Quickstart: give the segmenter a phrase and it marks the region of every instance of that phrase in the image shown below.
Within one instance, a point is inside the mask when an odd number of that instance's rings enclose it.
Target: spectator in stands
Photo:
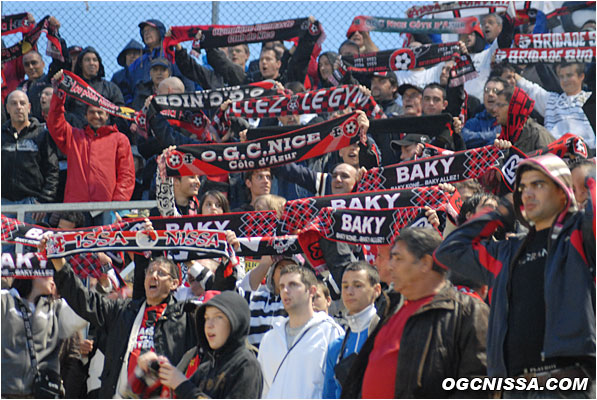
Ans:
[[[2,290],[1,297],[2,314],[1,343],[2,370],[1,383],[2,397],[17,398],[40,398],[42,392],[36,380],[36,376],[41,370],[50,377],[50,382],[55,385],[58,393],[62,388],[60,376],[59,353],[62,341],[85,326],[86,322],[77,315],[63,299],[54,299],[56,286],[52,277],[29,279],[14,279],[10,290]],[[37,367],[33,368],[32,359],[36,359]],[[25,321],[29,321],[29,330]],[[33,344],[33,350],[28,346]]]
[[[497,38],[500,33],[502,29],[503,22],[501,16],[495,13],[491,13],[483,17],[481,22],[482,30],[484,34],[486,40],[490,45]]]
[[[289,316],[285,320],[275,323],[273,329],[267,332],[262,340],[258,357],[263,372],[264,382],[263,398],[321,398],[324,383],[325,361],[329,344],[344,332],[327,314],[313,311],[313,297],[316,291],[316,279],[312,270],[294,265],[283,267],[280,273],[280,292],[283,304]]]
[[[254,354],[245,345],[249,323],[249,309],[241,296],[233,292],[223,292],[201,305],[196,314],[196,332],[199,346],[203,352],[203,358],[210,361],[201,363],[193,376],[189,379],[171,363],[169,359],[154,352],[145,353],[139,360],[139,365],[144,372],[149,372],[151,362],[159,362],[159,379],[162,384],[173,389],[177,398],[260,398],[263,386],[263,378],[259,364]]]
[[[244,296],[248,303],[251,313],[250,329],[248,339],[249,343],[259,348],[264,335],[268,331],[278,322],[283,322],[288,315],[284,308],[280,295],[280,272],[283,267],[290,265],[302,265],[302,260],[295,256],[291,257],[281,256],[263,256],[256,267],[247,273],[237,287],[237,291]],[[265,284],[260,283],[265,279]]]
[[[581,209],[585,208],[589,198],[589,193],[585,184],[586,178],[595,172],[595,160],[578,159],[569,166],[570,168],[573,186],[573,190],[576,201]]]
[[[330,292],[325,282],[321,281],[322,280],[317,280],[316,287],[317,289],[314,295],[313,300],[313,310],[316,312],[323,312],[329,315],[329,309],[332,302],[332,299],[330,295]]]
[[[202,215],[217,215],[230,212],[230,208],[228,200],[223,193],[215,190],[211,190],[204,193],[200,200],[199,207]]]
[[[510,142],[519,149],[526,153],[548,146],[551,142],[555,140],[548,130],[539,124],[529,116],[533,108],[533,103],[528,108],[524,105],[528,103],[529,97],[525,91],[517,87],[505,87],[497,96],[494,108],[495,109],[496,123],[501,126],[502,130],[499,139],[506,140]]]
[[[22,56],[22,62],[27,79],[21,82],[18,87],[20,89],[28,95],[31,106],[31,115],[38,119],[41,117],[41,110],[39,96],[41,91],[49,82],[49,77],[44,73],[45,63],[40,53],[36,50],[32,50]]]
[[[351,24],[346,34],[347,39],[353,41],[359,48],[359,53],[367,53],[376,52],[380,49],[375,45],[370,36],[369,32],[365,26],[362,26],[360,29],[358,25]]]
[[[240,206],[236,211],[253,211],[255,201],[259,196],[270,193],[271,188],[272,176],[271,172],[269,168],[254,170],[245,172],[244,179],[246,187],[250,196],[248,202]]]
[[[389,117],[396,116],[401,113],[401,108],[395,101],[398,96],[398,88],[396,74],[392,71],[387,71],[385,72],[378,72],[374,73],[371,79],[371,93],[374,99],[383,109],[385,115]]]
[[[318,69],[319,87],[329,87],[334,86],[329,80],[333,73],[335,64],[338,59],[338,54],[332,51],[328,51],[320,54],[318,61]]]
[[[161,216],[178,215],[195,215],[200,214],[200,210],[199,201],[197,197],[200,187],[200,180],[198,175],[189,175],[191,176],[172,177],[172,183],[173,203],[171,206],[175,208],[174,210],[169,209],[170,205],[167,206],[159,204],[164,202],[158,202],[159,208],[152,209],[150,215],[154,216],[163,215]]]
[[[16,90],[7,96],[6,106],[10,119],[3,123],[1,135],[2,172],[2,205],[15,204],[30,204],[49,203],[54,202],[58,185],[58,159],[56,146],[45,127],[36,119],[30,116],[31,106],[27,96],[22,90]],[[35,223],[30,214],[26,214],[26,222]],[[34,217],[39,218],[40,214]]]
[[[140,110],[144,105],[145,101],[149,96],[157,94],[158,88],[160,83],[171,76],[172,72],[172,66],[168,60],[164,58],[153,58],[150,63],[151,67],[149,72],[150,80],[139,83],[135,88],[135,95],[131,107],[136,110]]]
[[[126,136],[113,125],[107,125],[109,117],[105,110],[92,106],[88,106],[85,114],[87,122],[84,129],[74,127],[65,120],[65,94],[60,90],[53,95],[47,121],[48,129],[59,149],[68,156],[68,172],[64,200],[66,202],[119,201],[129,201],[134,190],[135,174],[133,158],[130,144]],[[88,51],[80,58],[91,60],[85,62],[93,63],[96,55],[93,51]],[[62,77],[62,70],[53,77],[58,82]]]
[[[68,70],[73,71],[76,64],[78,58],[83,49],[82,47],[77,45],[72,45],[74,46],[68,46],[67,51],[71,60],[70,69]]]
[[[134,87],[129,86],[131,79],[129,67],[135,60],[142,56],[143,47],[140,43],[133,39],[132,38],[118,55],[117,60],[118,65],[122,66],[123,68],[115,73],[112,77],[111,81],[117,85],[121,91],[126,106],[129,106],[132,102],[134,98]]]
[[[354,41],[348,39],[341,43],[341,44],[338,51],[339,55],[344,57],[347,56],[355,56],[359,54],[359,45],[354,42]]]
[[[114,104],[121,106],[125,104],[121,91],[115,83],[108,81],[104,79],[105,72],[101,57],[96,49],[92,47],[86,47],[81,53],[78,58],[73,73],[80,77],[105,98]],[[76,128],[84,128],[88,122],[85,117],[87,105],[73,98],[67,98],[65,105],[66,111],[72,114],[76,117],[76,122],[72,125]]]
[[[484,109],[472,118],[468,119],[464,125],[462,132],[462,136],[467,148],[473,148],[480,147],[492,144],[500,132],[500,126],[496,123],[495,116],[495,105],[498,97],[498,93],[502,92],[508,85],[506,81],[499,77],[495,76],[489,78],[486,83],[484,89],[483,101]]]
[[[403,139],[391,141],[391,145],[395,152],[400,154],[400,162],[414,160],[422,155],[424,148],[424,144],[430,142],[429,136],[420,134],[407,134]]]
[[[127,378],[135,369],[141,351],[153,350],[164,356],[172,363],[177,363],[185,352],[195,346],[196,342],[194,307],[185,307],[186,303],[177,302],[170,293],[178,287],[180,280],[180,272],[178,266],[171,261],[162,257],[149,263],[144,279],[144,293],[140,298],[117,300],[110,300],[85,288],[64,258],[54,258],[52,262],[56,271],[54,276],[58,290],[78,314],[106,334],[105,361],[101,379],[100,398],[110,398],[116,395],[121,395],[127,384]],[[45,246],[45,238],[41,245],[42,251]]]
[[[342,301],[348,312],[347,320],[348,326],[345,335],[338,338],[331,343],[328,349],[326,361],[325,379],[323,393],[323,398],[340,398],[342,386],[358,353],[369,335],[375,328],[380,319],[374,303],[381,293],[380,277],[378,271],[371,265],[365,261],[358,261],[348,265],[344,271],[342,278]]]
[[[535,102],[536,109],[545,119],[544,126],[557,139],[567,133],[573,133],[583,138],[589,148],[594,150],[596,145],[595,132],[589,121],[595,121],[595,110],[593,106],[586,110],[584,106],[592,93],[582,90],[583,81],[585,77],[584,70],[584,64],[576,63],[562,63],[557,66],[556,70],[563,93],[549,92],[538,85],[530,82],[516,74],[517,85],[526,92]]]
[[[446,279],[446,271],[434,262],[432,254],[442,241],[435,229],[410,227],[401,230],[391,249],[390,268],[395,290],[401,293],[405,301],[390,303],[390,312],[369,336],[360,351],[342,391],[342,398],[354,398],[360,393],[363,398],[448,397],[451,393],[442,388],[442,381],[449,376],[454,379],[486,375],[485,345],[489,310],[487,306],[457,291]]]
[[[446,89],[441,85],[437,83],[431,83],[426,85],[423,91],[422,104],[422,109],[423,115],[438,115],[444,112],[448,106],[447,93]],[[459,150],[464,146],[460,135],[462,128],[462,124],[459,117],[454,116],[451,125],[444,128],[441,132],[437,132],[431,140],[431,144],[443,148],[453,150]]]
[[[402,96],[402,115],[409,116],[422,116],[422,104],[423,90],[416,86],[409,84],[401,84],[398,89],[398,94]]]
[[[575,397],[591,397],[595,389],[595,313],[593,309],[595,265],[595,239],[593,207],[595,192],[595,180],[594,169],[584,182],[590,193],[590,198],[584,211],[578,209],[573,195],[571,174],[564,162],[552,153],[523,160],[516,169],[514,204],[502,203],[496,210],[480,216],[455,230],[436,251],[434,257],[441,265],[454,270],[467,277],[489,285],[492,289],[492,311],[489,322],[487,360],[489,376],[537,378],[539,387],[549,378],[586,377],[591,381],[584,392],[554,392],[553,395],[571,395]],[[489,238],[499,226],[512,230],[516,219],[528,227],[528,233],[500,241],[494,241]],[[521,393],[514,391],[504,395],[531,397],[537,395],[538,391]]]

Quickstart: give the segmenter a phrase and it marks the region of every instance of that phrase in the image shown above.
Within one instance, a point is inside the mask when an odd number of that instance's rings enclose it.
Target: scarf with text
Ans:
[[[187,231],[183,230],[169,231],[158,230],[141,231],[111,231],[61,232],[50,236],[46,245],[46,257],[51,258],[56,258],[78,253],[120,250],[126,251],[165,250],[177,250],[192,251],[196,254],[205,258],[232,257],[234,253],[228,244],[224,231],[202,230]]]
[[[47,265],[47,259],[40,253],[18,253],[16,254],[3,252],[1,255],[2,278],[7,277],[30,278],[53,276],[54,270],[52,266]]]
[[[165,54],[173,60],[175,55],[171,48],[179,43],[186,41],[193,41],[192,48],[194,53],[198,53],[201,48],[215,48],[270,41],[287,40],[302,36],[307,32],[314,36],[322,33],[321,25],[316,21],[311,24],[307,18],[299,18],[249,25],[207,25],[175,26],[171,27],[171,36],[163,38],[163,46]],[[200,30],[203,36],[198,40],[196,36]]]
[[[6,15],[2,17],[2,27],[1,34],[2,36],[10,34],[18,33],[20,32],[24,34],[34,29],[34,26],[29,19],[30,14],[26,13],[19,13],[21,14]]]
[[[411,188],[436,185],[440,183],[451,183],[479,177],[490,167],[496,165],[498,161],[504,154],[498,149],[492,145],[484,147],[455,152],[452,154],[420,159],[382,167],[369,169],[357,184],[357,192],[390,189]]]
[[[507,125],[502,127],[502,131],[499,137],[499,139],[510,141],[514,144],[518,141],[523,130],[524,125],[528,119],[534,107],[535,101],[523,90],[515,86],[508,108],[508,118]]]
[[[176,110],[164,109],[159,112],[167,121],[170,125],[178,127],[187,131],[197,140],[203,142],[212,142],[214,137],[219,138],[217,131],[218,125],[210,120],[202,111],[180,110]],[[148,138],[147,113],[148,110],[145,107],[134,113],[134,121],[137,126],[135,133],[140,135],[146,139]]]
[[[444,17],[454,17],[456,18],[471,15],[482,15],[505,11],[508,7],[509,1],[456,1],[454,2],[435,2],[429,5],[415,6],[410,7],[406,12],[406,15],[410,18],[418,18],[424,16],[445,13]]]
[[[238,143],[207,144],[195,145],[183,145],[165,155],[165,164],[168,177],[195,175],[215,175],[233,172],[239,172],[265,168],[270,168],[289,163],[301,161],[344,148],[358,139],[359,127],[356,113],[351,113],[318,124],[280,135]]]
[[[122,106],[117,106],[97,92],[97,91],[81,78],[70,71],[64,70],[62,77],[58,82],[56,82],[58,89],[65,93],[69,96],[88,105],[100,108],[110,114],[119,117],[129,120],[134,120],[135,109]]]
[[[329,113],[349,108],[363,110],[369,118],[375,119],[384,118],[383,110],[371,96],[367,96],[360,90],[358,85],[343,85],[340,86],[308,91],[295,94],[279,95],[243,101],[233,102],[225,113],[226,116],[232,116],[248,118],[271,118],[288,115]]]
[[[406,18],[390,18],[367,16],[360,15],[354,18],[348,30],[367,31],[392,32],[422,34],[449,34],[453,33],[460,34],[467,34],[472,32],[479,23],[476,17],[457,18],[445,19],[428,19]]]
[[[561,25],[561,21],[560,17],[572,14],[573,13],[578,10],[584,9],[586,8],[595,7],[596,1],[577,1],[579,2],[574,2],[567,5],[554,10],[546,15],[548,29],[552,30],[554,28]],[[529,15],[532,10],[530,7],[532,2],[530,1],[525,1],[525,6],[523,10],[517,10],[517,17],[520,17],[529,19]]]
[[[449,199],[447,194],[437,187],[433,186],[409,189],[395,190],[386,190],[371,192],[353,193],[306,198],[289,201],[285,204],[284,211],[280,220],[280,230],[284,233],[292,233],[302,229],[316,217],[321,209],[325,207],[375,210],[408,207],[422,207],[426,206],[436,209],[440,209],[448,203]]]
[[[532,34],[516,34],[514,43],[519,49],[536,48],[546,49],[557,48],[570,48],[591,47],[595,47],[595,40],[596,32],[594,31],[588,32],[572,32],[554,33]]]
[[[42,33],[45,33],[48,43],[46,50],[46,54],[61,61],[64,61],[60,40],[57,28],[53,26],[49,23],[50,16],[46,16],[31,29],[23,34],[23,39],[11,47],[3,48],[1,52],[2,64],[18,58],[35,48],[38,40]],[[3,30],[4,28],[4,18],[3,20]]]
[[[566,47],[562,48],[529,49],[519,48],[497,49],[495,53],[495,61],[497,64],[506,62],[512,64],[530,64],[547,63],[551,64],[564,62],[571,63],[588,63],[595,62],[596,51],[595,47]]]

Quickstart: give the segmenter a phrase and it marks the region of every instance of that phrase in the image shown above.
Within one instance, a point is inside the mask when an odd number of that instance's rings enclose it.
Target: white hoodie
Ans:
[[[266,333],[261,343],[258,358],[261,365],[264,379],[263,398],[322,398],[327,351],[329,344],[338,337],[344,334],[342,328],[334,322],[332,318],[323,312],[316,312],[295,338],[298,342],[290,351],[284,360],[288,349],[285,328],[289,318],[275,323],[273,329]]]

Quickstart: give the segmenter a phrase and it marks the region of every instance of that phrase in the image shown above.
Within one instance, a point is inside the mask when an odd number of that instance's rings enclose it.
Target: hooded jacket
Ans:
[[[2,197],[12,201],[17,201],[29,197],[34,197],[41,202],[54,202],[57,190],[59,170],[58,165],[58,158],[56,146],[45,127],[34,118],[30,117],[30,125],[17,134],[8,119],[2,126],[1,140],[2,152]]]
[[[132,195],[135,183],[135,171],[133,157],[129,141],[125,135],[117,130],[116,126],[112,125],[103,126],[96,130],[87,125],[82,129],[72,127],[64,118],[64,94],[53,96],[51,102],[47,123],[48,129],[57,146],[67,157],[68,162],[67,173],[67,179],[64,197],[64,202],[121,201],[129,201]]]
[[[143,51],[143,45],[132,38],[127,45],[122,50],[117,57],[118,64],[124,68],[114,73],[111,81],[117,85],[121,91],[125,105],[130,105],[133,100],[134,87],[129,87],[130,73],[126,64],[126,52],[129,50],[134,50]]]
[[[522,168],[526,166],[544,173],[565,192],[567,201],[563,210],[557,217],[550,231],[545,264],[544,296],[545,300],[545,331],[542,352],[542,358],[563,357],[595,357],[596,348],[595,315],[595,240],[594,213],[595,179],[594,175],[586,180],[591,198],[584,211],[578,211],[572,191],[571,176],[566,164],[554,154],[525,159],[517,168],[516,188],[520,182]],[[504,377],[508,375],[504,354],[504,347],[508,326],[509,291],[510,275],[525,247],[533,238],[535,231],[533,226],[527,235],[502,241],[491,241],[491,236],[498,227],[505,227],[512,231],[514,216],[510,214],[506,215],[493,211],[471,220],[451,233],[435,252],[434,259],[445,268],[451,268],[463,275],[488,285],[493,291],[487,342],[488,372],[489,376]],[[521,194],[514,191],[514,213],[521,219]]]
[[[120,106],[124,104],[123,96],[118,86],[114,83],[104,79],[105,74],[103,62],[101,57],[95,48],[91,47],[86,47],[80,54],[74,67],[74,73],[86,82],[105,98],[115,104]],[[65,107],[67,111],[73,114],[77,117],[78,121],[77,127],[82,128],[86,123],[86,113],[87,105],[73,98],[67,98]],[[99,67],[97,75],[89,79],[84,78],[82,70],[82,61],[84,56],[89,53],[95,54],[99,62]]]
[[[255,356],[246,346],[246,340],[249,329],[249,309],[243,298],[235,292],[227,291],[214,297],[200,307],[196,313],[196,328],[198,344],[204,355],[197,370],[190,379],[182,383],[175,389],[175,393],[178,398],[260,398],[263,386],[261,369]],[[204,331],[205,321],[205,312],[207,307],[215,307],[225,314],[230,324],[230,333],[227,340],[223,346],[215,350],[210,347]]]
[[[288,319],[276,323],[272,330],[268,331],[262,341],[258,357],[262,369],[264,380],[264,389],[263,398],[322,398],[327,351],[330,343],[343,334],[343,330],[325,312],[315,312],[313,316],[302,329],[295,338],[295,345],[288,351],[285,329]]]

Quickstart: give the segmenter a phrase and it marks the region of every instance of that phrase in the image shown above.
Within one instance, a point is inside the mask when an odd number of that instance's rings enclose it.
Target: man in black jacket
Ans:
[[[454,394],[443,389],[442,383],[445,378],[471,378],[486,375],[486,338],[489,309],[483,302],[459,292],[446,280],[446,271],[434,263],[432,252],[441,244],[441,237],[434,229],[409,227],[402,230],[392,246],[390,254],[390,271],[395,290],[402,295],[401,301],[390,303],[390,313],[369,336],[352,367],[342,393],[342,398],[416,398],[427,397],[442,398]]]
[[[195,308],[191,303],[177,302],[170,293],[178,287],[180,280],[180,272],[176,264],[165,258],[158,258],[149,263],[144,278],[144,296],[139,298],[111,300],[87,289],[63,258],[51,259],[56,271],[54,277],[59,292],[76,313],[96,327],[100,333],[106,335],[105,360],[101,378],[102,385],[99,392],[99,398],[112,398],[115,394],[121,396],[127,385],[127,378],[134,372],[138,357],[146,351],[153,351],[168,358],[172,363],[177,364],[187,350],[191,349],[197,343],[193,313]],[[41,248],[45,247],[45,238]]]
[[[30,117],[31,105],[25,92],[17,89],[7,96],[6,106],[10,119],[2,125],[1,141],[2,149],[2,170],[1,174],[2,196],[2,204],[36,204],[42,202],[54,202],[58,184],[58,162],[57,149],[46,128],[37,119]],[[33,218],[26,222],[34,223]]]

